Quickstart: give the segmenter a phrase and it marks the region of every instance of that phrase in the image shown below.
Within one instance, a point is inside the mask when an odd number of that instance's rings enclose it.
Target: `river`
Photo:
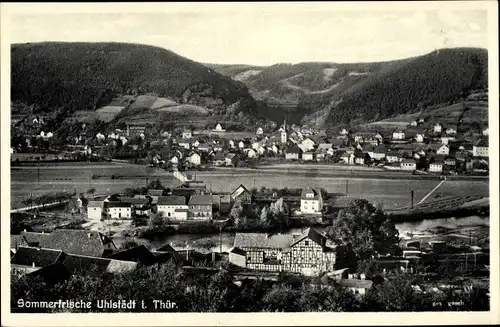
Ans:
[[[221,235],[215,234],[178,234],[162,237],[158,237],[152,240],[142,239],[138,238],[134,240],[139,244],[143,244],[154,249],[158,248],[166,244],[172,245],[177,250],[192,249],[205,253],[210,251],[219,252]],[[489,227],[489,217],[469,216],[471,217],[453,218],[446,218],[429,220],[425,220],[418,222],[408,222],[395,224],[401,237],[410,232],[412,233],[425,232],[437,227],[444,227],[452,229],[457,229],[471,227]],[[222,233],[222,251],[227,252],[233,247],[234,237],[234,233]],[[202,239],[212,239],[217,245],[209,249],[202,247],[196,243]],[[302,230],[299,228],[289,229],[288,234],[300,234]],[[114,239],[116,245],[118,246],[124,239]],[[325,227],[315,228],[320,232],[324,231]]]

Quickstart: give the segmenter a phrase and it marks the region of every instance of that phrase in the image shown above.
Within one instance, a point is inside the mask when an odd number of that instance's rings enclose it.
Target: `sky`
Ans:
[[[206,63],[269,65],[277,63],[293,63],[317,61],[332,62],[369,62],[399,59],[425,54],[440,48],[461,47],[488,47],[487,22],[487,11],[480,10],[377,11],[290,11],[251,11],[219,12],[215,11],[205,12],[146,13],[128,14],[105,13],[95,14],[84,13],[78,14],[59,13],[17,14],[11,17],[9,28],[11,43],[51,41],[116,42],[142,43],[162,47],[193,60]]]

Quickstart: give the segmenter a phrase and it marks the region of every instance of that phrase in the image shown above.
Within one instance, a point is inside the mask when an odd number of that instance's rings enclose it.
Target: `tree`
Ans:
[[[241,201],[237,199],[233,205],[230,211],[229,216],[234,222],[235,225],[238,226],[241,224],[241,220],[243,211],[243,207]]]
[[[260,217],[260,222],[262,225],[266,225],[268,222],[269,211],[268,210],[266,206],[263,206],[261,210]]]
[[[396,245],[399,241],[399,235],[397,230],[391,220],[381,211],[376,209],[371,203],[366,200],[358,200],[352,202],[348,209],[339,212],[336,218],[326,232],[329,237],[333,239],[352,244],[354,251],[359,258],[363,260],[371,257],[377,253],[394,253],[397,249]]]

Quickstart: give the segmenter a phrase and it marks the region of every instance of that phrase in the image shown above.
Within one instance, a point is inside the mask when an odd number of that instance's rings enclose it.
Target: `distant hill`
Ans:
[[[456,100],[471,89],[487,89],[487,50],[475,48],[455,48],[438,50],[423,56],[388,62],[343,64],[327,63],[276,64],[263,69],[250,66],[238,65],[234,67],[223,67],[213,66],[213,69],[236,79],[246,72],[253,71],[243,79],[238,79],[247,85],[254,98],[265,101],[271,109],[266,114],[272,116],[286,115],[294,120],[318,126],[325,127],[348,123],[354,124],[375,121],[392,117],[399,114],[411,113],[431,105]]]
[[[110,110],[118,112],[122,106],[121,116],[126,116],[127,110],[152,109],[169,104],[197,106],[195,107],[177,107],[177,110],[170,110],[172,114],[181,112],[183,108],[189,108],[190,115],[197,112],[214,116],[235,115],[241,112],[246,113],[254,109],[255,103],[246,86],[203,65],[161,48],[146,45],[119,43],[78,43],[47,42],[30,44],[15,44],[11,46],[11,99],[13,103],[21,103],[41,111],[51,112],[57,110],[68,116],[75,112],[84,111],[95,111],[101,108],[108,114]],[[141,95],[149,95],[152,101],[144,101]],[[153,112],[151,116],[159,115]],[[108,115],[107,119],[114,117]]]

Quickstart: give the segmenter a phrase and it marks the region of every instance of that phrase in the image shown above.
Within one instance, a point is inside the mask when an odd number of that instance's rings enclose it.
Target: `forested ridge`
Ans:
[[[162,48],[146,45],[119,43],[79,43],[46,42],[42,43],[14,44],[11,48],[11,98],[13,102],[33,104],[42,109],[50,109],[63,107],[74,110],[95,109],[100,106],[108,104],[116,95],[153,93],[161,96],[170,97],[181,102],[183,98],[194,93],[220,100],[226,104],[234,103],[241,98],[250,97],[244,85],[219,74],[213,70]]]

